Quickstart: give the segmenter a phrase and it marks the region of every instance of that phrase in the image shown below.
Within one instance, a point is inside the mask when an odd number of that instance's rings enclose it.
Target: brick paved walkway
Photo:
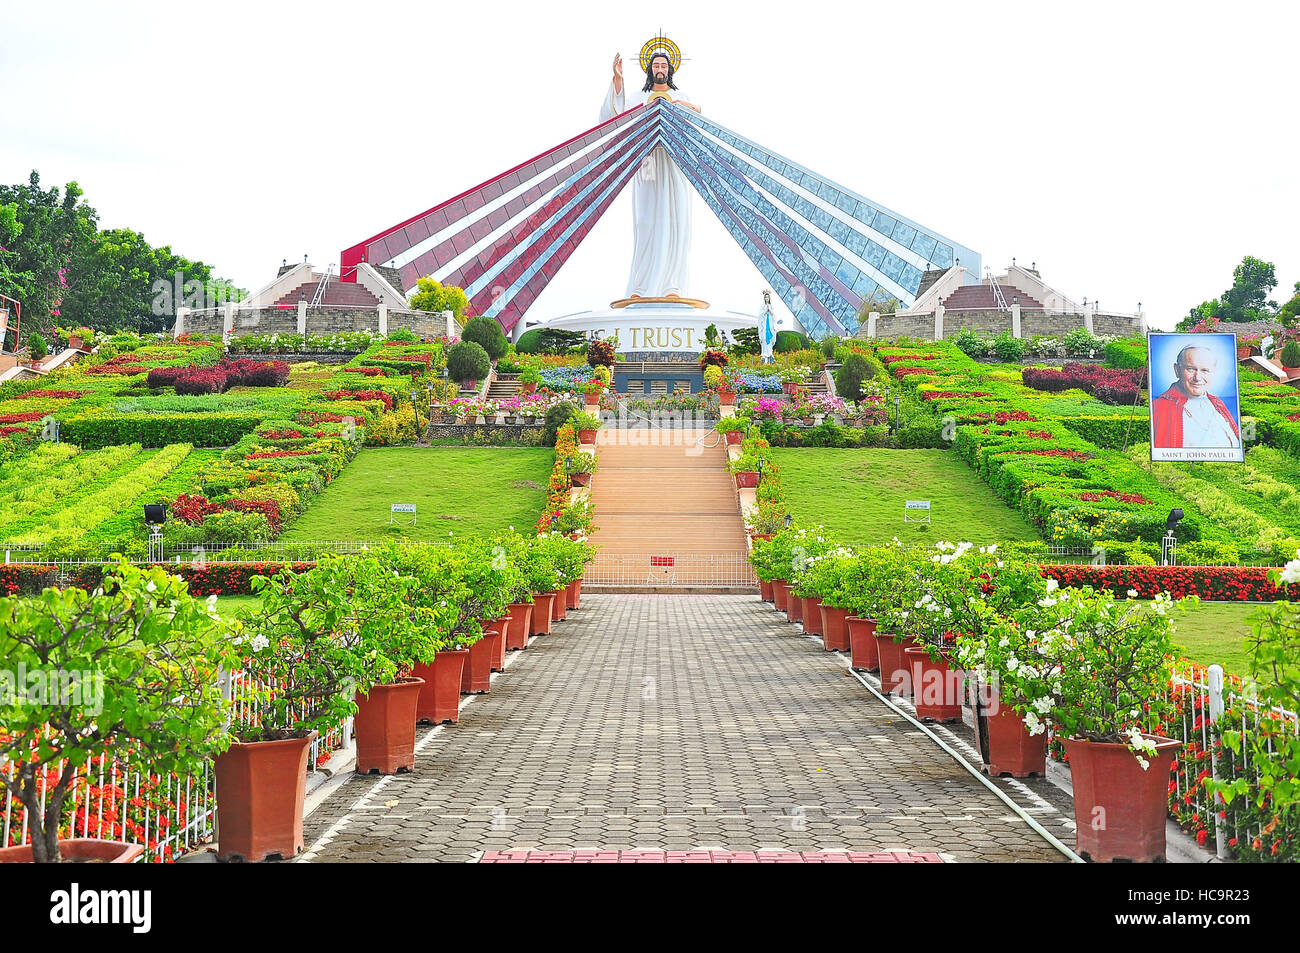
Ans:
[[[341,787],[307,820],[305,861],[464,861],[510,857],[506,851],[827,851],[932,853],[957,861],[1062,861],[1061,856],[934,744],[847,678],[843,664],[753,596],[592,595],[548,636],[540,637],[493,684],[493,691],[465,707],[458,725],[420,731],[416,772],[388,778],[358,778]]]

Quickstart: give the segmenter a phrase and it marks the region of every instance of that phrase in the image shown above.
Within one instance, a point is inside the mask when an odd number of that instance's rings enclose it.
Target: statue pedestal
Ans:
[[[542,327],[575,331],[607,338],[618,336],[618,351],[629,355],[653,355],[637,358],[650,361],[684,360],[705,350],[705,328],[712,323],[720,333],[729,334],[741,328],[758,329],[758,316],[709,307],[709,303],[698,299],[668,297],[620,299],[607,308],[567,315],[545,322]]]

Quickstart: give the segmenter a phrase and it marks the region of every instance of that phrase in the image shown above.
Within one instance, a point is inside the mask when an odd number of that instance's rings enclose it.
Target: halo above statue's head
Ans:
[[[663,36],[656,36],[646,42],[641,49],[639,60],[642,70],[648,72],[654,56],[662,54],[667,57],[674,71],[680,68],[681,60],[680,50],[676,43]]]

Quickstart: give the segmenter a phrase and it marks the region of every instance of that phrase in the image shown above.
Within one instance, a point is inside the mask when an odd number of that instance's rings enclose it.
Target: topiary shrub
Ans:
[[[447,365],[449,378],[454,381],[478,381],[487,377],[491,369],[490,359],[486,350],[480,345],[472,341],[461,341],[447,351]]]
[[[872,377],[871,367],[862,355],[852,351],[846,357],[843,364],[835,373],[836,392],[841,399],[856,401],[862,398],[862,383]]]
[[[541,329],[534,329],[524,333],[515,344],[515,349],[518,354],[535,354],[540,351],[542,342]]]
[[[44,338],[39,332],[33,331],[29,336],[28,343],[31,360],[39,360],[44,358],[48,353],[47,345]]]
[[[811,346],[811,340],[805,335],[792,331],[778,331],[773,347],[775,353],[787,353],[806,349]]]
[[[1284,367],[1289,368],[1300,367],[1300,344],[1293,340],[1288,342],[1282,350],[1281,357],[1281,361]]]
[[[567,402],[563,402],[551,407],[546,413],[542,438],[542,444],[546,446],[555,446],[558,430],[569,422],[576,409],[573,405]]]
[[[462,341],[477,343],[485,350],[491,360],[498,360],[506,354],[509,348],[509,343],[504,334],[500,325],[495,319],[479,316],[470,319],[465,325],[461,333]]]

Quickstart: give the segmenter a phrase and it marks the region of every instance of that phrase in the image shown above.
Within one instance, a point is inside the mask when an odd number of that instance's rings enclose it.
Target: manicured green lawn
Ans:
[[[260,598],[252,595],[229,595],[218,597],[216,608],[219,614],[228,619],[234,619],[240,610],[260,604]]]
[[[1221,664],[1228,673],[1244,676],[1249,673],[1249,658],[1246,641],[1252,630],[1248,618],[1263,608],[1257,604],[1229,603],[1201,603],[1197,606],[1175,613],[1175,641],[1189,659],[1201,664]]]
[[[461,535],[499,531],[511,526],[522,532],[534,526],[543,508],[554,451],[547,448],[402,448],[364,449],[280,539],[287,541],[379,540],[397,536],[424,540],[445,539],[450,532]],[[417,525],[389,524],[391,503],[416,503]],[[398,514],[398,519],[409,521],[409,516]]]
[[[768,450],[779,466],[792,514],[800,524],[822,524],[846,544],[884,543],[896,536],[904,542],[968,541],[981,544],[1006,541],[1038,541],[1042,537],[1025,517],[996,498],[990,489],[953,452],[937,450],[785,448]],[[905,500],[931,500],[931,525],[903,522]]]

